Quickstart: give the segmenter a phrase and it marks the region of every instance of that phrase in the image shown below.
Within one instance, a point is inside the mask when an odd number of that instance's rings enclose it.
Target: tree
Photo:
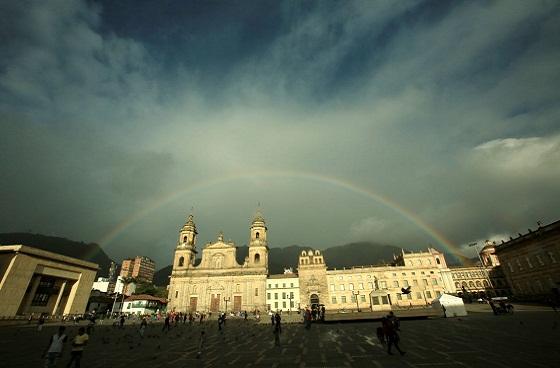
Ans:
[[[131,284],[137,284],[137,282],[136,278],[132,277],[123,277],[122,280],[123,284],[123,288],[122,293],[125,296],[128,291],[128,286]]]
[[[167,288],[165,287],[159,287],[154,285],[154,284],[146,282],[142,282],[138,283],[134,294],[145,294],[153,296],[167,299]]]

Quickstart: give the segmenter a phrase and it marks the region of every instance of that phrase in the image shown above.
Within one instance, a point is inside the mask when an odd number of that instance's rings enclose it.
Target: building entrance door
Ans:
[[[234,300],[233,311],[236,313],[241,311],[241,303],[242,297],[240,296],[234,296]]]
[[[196,312],[197,310],[197,297],[190,297],[190,304],[189,311],[192,312]]]
[[[312,294],[310,297],[310,305],[312,309],[315,308],[317,308],[319,305],[319,298],[317,294]]]
[[[212,294],[211,299],[210,311],[213,312],[217,312],[219,311],[220,299],[220,294]]]

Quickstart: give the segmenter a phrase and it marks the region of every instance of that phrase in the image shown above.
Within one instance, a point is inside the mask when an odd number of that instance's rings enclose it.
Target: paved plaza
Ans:
[[[138,334],[138,323],[128,322],[123,330],[107,325],[97,326],[84,353],[81,367],[125,367],[130,368],[155,367],[409,367],[560,367],[560,315],[548,310],[519,310],[513,315],[494,316],[481,306],[478,311],[462,318],[415,320],[404,320],[401,324],[401,348],[407,352],[405,356],[387,354],[376,338],[375,331],[380,322],[354,322],[323,324],[314,324],[309,331],[300,324],[285,324],[281,336],[281,346],[275,347],[271,325],[229,319],[223,333],[219,333],[216,320],[190,326],[180,324],[167,333],[162,332],[162,323],[150,323],[143,339]],[[40,357],[51,334],[56,331],[56,326],[48,325],[39,333],[34,325],[0,327],[0,355],[3,367],[26,368],[44,366]],[[196,358],[202,329],[206,335],[202,356]],[[64,367],[69,358],[69,343],[58,367]],[[67,323],[67,332],[71,338],[77,333],[77,326]]]

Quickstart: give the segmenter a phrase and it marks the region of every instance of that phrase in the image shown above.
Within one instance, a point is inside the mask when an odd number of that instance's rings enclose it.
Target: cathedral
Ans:
[[[196,244],[198,234],[192,215],[188,217],[185,225],[181,228],[175,252],[170,281],[168,310],[173,310],[178,312],[201,311],[208,311],[217,312],[221,310],[243,311],[266,310],[265,290],[268,271],[268,258],[267,229],[264,218],[258,211],[250,227],[249,253],[242,265],[237,263],[236,256],[236,245],[232,242],[224,241],[223,233],[219,234],[215,242],[206,244],[202,250],[202,256],[199,264],[195,263],[197,253]]]
[[[180,230],[170,278],[168,311],[184,312],[207,311],[238,311],[296,310],[307,307],[325,306],[329,310],[362,310],[379,311],[426,306],[445,293],[457,294],[466,290],[472,294],[476,289],[460,277],[479,275],[483,282],[491,282],[489,274],[496,271],[494,265],[485,271],[481,269],[449,268],[443,253],[431,247],[424,251],[406,252],[396,255],[390,264],[380,265],[345,267],[341,269],[329,269],[320,250],[303,250],[297,261],[297,273],[288,272],[283,275],[269,275],[269,250],[267,240],[267,227],[263,217],[258,211],[250,226],[248,255],[242,264],[237,263],[235,243],[224,240],[223,233],[219,234],[216,241],[208,243],[202,248],[202,257],[197,257],[197,230],[191,214]],[[493,295],[495,289],[487,286],[483,290]]]

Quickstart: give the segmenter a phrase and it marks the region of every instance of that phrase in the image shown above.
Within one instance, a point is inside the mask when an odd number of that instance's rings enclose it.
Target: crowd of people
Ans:
[[[155,315],[139,316],[130,316],[120,315],[112,325],[116,328],[124,329],[127,319],[132,318],[141,339],[143,339],[149,322],[154,322],[163,319],[163,326],[161,331],[166,333],[180,324],[192,325],[195,323],[200,324],[211,319],[213,313],[180,313],[171,312],[160,317]],[[406,353],[400,349],[399,343],[400,339],[399,333],[400,325],[398,318],[391,312],[381,319],[381,326],[377,328],[377,336],[382,345],[387,346],[387,352],[392,355],[393,346],[402,356]],[[88,343],[96,321],[95,314],[89,318],[87,327],[80,326],[76,334],[71,341],[71,352],[66,367],[79,367],[84,349]],[[43,355],[45,362],[45,367],[55,367],[62,354],[63,348],[68,340],[65,325],[61,325],[56,333],[51,336]],[[325,306],[317,306],[312,308],[307,307],[302,310],[304,328],[309,330],[313,322],[325,322]],[[275,346],[280,346],[280,338],[282,331],[282,314],[278,311],[270,313]],[[217,315],[217,323],[218,331],[223,335],[228,315],[220,311]],[[205,338],[205,326],[200,331],[197,357],[201,356],[203,350]],[[247,322],[250,314],[246,311],[229,315],[241,318]],[[44,323],[44,318],[38,318],[38,330],[41,331]],[[252,312],[256,321],[261,318],[258,312]],[[137,325],[138,319],[140,323]]]

